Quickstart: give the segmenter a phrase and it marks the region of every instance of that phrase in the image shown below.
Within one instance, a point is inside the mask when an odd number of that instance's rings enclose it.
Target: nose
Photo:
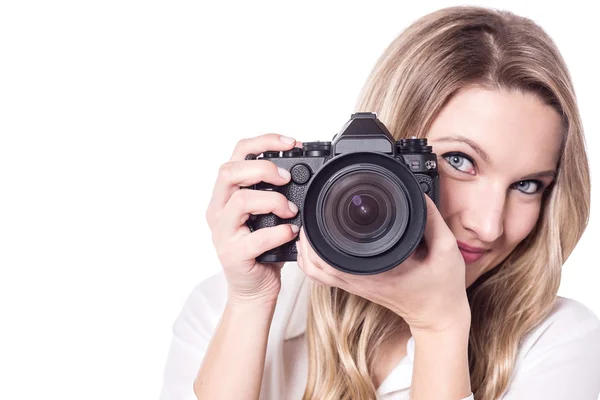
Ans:
[[[500,188],[492,188],[488,186],[476,195],[472,197],[468,207],[463,211],[462,222],[464,228],[475,233],[481,242],[492,243],[503,234],[506,197],[506,191]]]

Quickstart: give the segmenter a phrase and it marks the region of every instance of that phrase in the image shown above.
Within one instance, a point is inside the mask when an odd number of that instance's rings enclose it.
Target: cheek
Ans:
[[[515,205],[507,210],[504,229],[504,234],[506,245],[511,248],[515,247],[532,231],[536,224],[539,216],[540,208],[540,204],[539,203],[535,204],[522,205],[524,204]]]

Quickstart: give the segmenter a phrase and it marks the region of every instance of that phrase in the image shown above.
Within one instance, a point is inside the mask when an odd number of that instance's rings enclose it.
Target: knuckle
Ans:
[[[251,194],[249,190],[245,189],[241,190],[239,190],[235,191],[231,197],[231,199],[238,208],[241,208],[249,202]]]
[[[235,146],[235,150],[242,150],[247,147],[247,144],[249,139],[247,138],[242,138],[237,142]]]
[[[226,162],[220,166],[218,173],[218,175],[222,180],[226,181],[230,181],[233,173],[233,163],[231,162]]]

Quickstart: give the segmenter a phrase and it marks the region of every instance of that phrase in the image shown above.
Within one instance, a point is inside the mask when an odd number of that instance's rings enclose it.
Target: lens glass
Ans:
[[[325,194],[323,198],[323,228],[328,239],[340,250],[350,254],[366,257],[382,253],[392,247],[402,236],[408,223],[409,207],[403,184],[396,176],[379,166],[371,164],[364,165],[352,165],[339,172],[335,178],[331,180],[325,189]]]
[[[351,222],[357,226],[365,227],[373,224],[377,219],[380,214],[380,209],[377,200],[372,197],[368,194],[364,194],[362,195],[358,194],[353,196],[349,204],[348,211]]]
[[[366,182],[361,184],[353,185],[350,189],[338,194],[335,211],[332,221],[335,225],[336,230],[345,237],[354,241],[364,243],[372,242],[378,239],[383,232],[388,228],[394,213],[392,204],[384,190],[374,187]]]

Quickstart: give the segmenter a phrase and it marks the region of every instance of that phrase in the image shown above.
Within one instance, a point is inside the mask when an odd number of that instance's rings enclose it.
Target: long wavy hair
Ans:
[[[471,313],[469,360],[472,392],[477,400],[494,400],[508,389],[521,340],[551,312],[559,286],[562,266],[580,238],[588,222],[590,202],[590,179],[582,126],[571,79],[564,61],[552,39],[531,20],[509,12],[477,7],[451,7],[428,14],[411,25],[390,44],[375,65],[361,92],[355,110],[375,112],[396,139],[412,136],[425,137],[434,119],[452,96],[462,89],[476,85],[487,88],[515,90],[535,93],[561,115],[564,123],[564,136],[556,181],[544,195],[538,222],[532,231],[503,262],[483,275],[467,289]],[[310,297],[307,328],[309,371],[304,400],[376,399],[376,389],[372,380],[378,347],[404,324],[400,317],[381,306],[337,288],[313,284]]]

